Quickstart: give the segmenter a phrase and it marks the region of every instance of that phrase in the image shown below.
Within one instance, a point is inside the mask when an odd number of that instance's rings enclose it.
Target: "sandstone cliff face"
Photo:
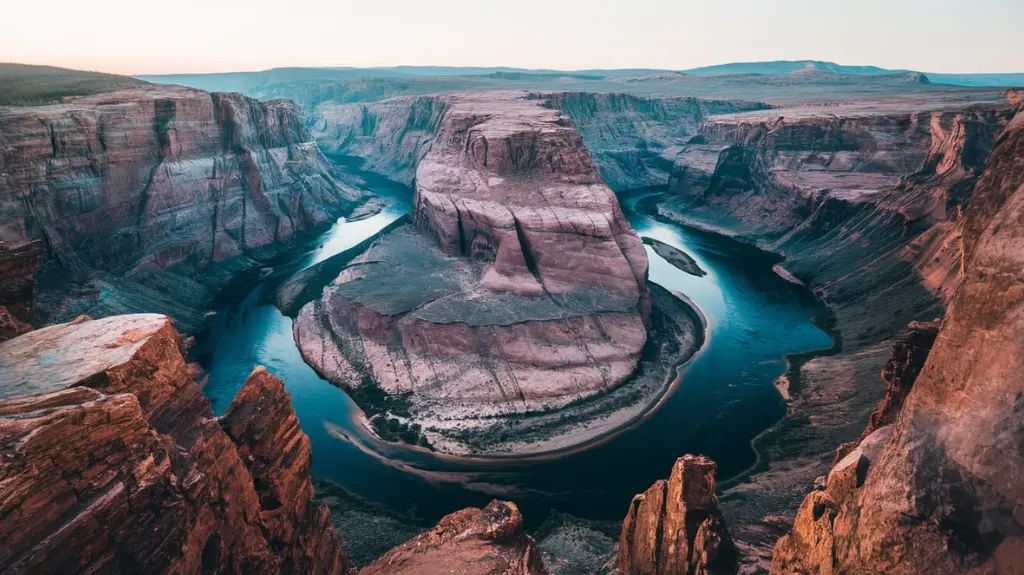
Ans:
[[[370,103],[346,103],[335,101],[325,102],[316,107],[311,123],[311,132],[320,148],[327,154],[349,156],[361,159],[363,168],[385,176],[391,180],[411,186],[414,181],[418,162],[429,149],[449,106],[447,99],[442,97],[424,96],[396,98]]]
[[[645,492],[634,497],[622,529],[619,544],[618,569],[624,575],[700,575],[736,573],[736,550],[726,529],[715,492],[715,463],[706,457],[686,455],[675,462],[668,481],[660,480]]]
[[[413,225],[389,231],[346,267],[319,299],[301,309],[293,329],[303,355],[321,374],[365,399],[379,391],[412,403],[408,409],[397,408],[391,399],[364,407],[372,416],[382,408],[403,419],[401,424],[426,429],[436,448],[460,453],[473,450],[464,439],[474,428],[495,426],[495,417],[556,409],[616,387],[635,372],[646,340],[650,307],[646,251],[619,209],[615,196],[602,180],[576,131],[555,111],[520,93],[447,96],[447,112],[431,147],[417,165]],[[686,347],[690,350],[694,334],[690,328]]]
[[[783,267],[808,285],[827,302],[834,315],[829,321],[841,337],[836,353],[804,362],[791,382],[791,399],[785,424],[759,442],[758,451],[770,468],[724,494],[722,503],[739,542],[765,541],[758,527],[769,515],[789,516],[800,502],[796,494],[829,469],[838,445],[860,437],[882,389],[862,383],[873,380],[888,357],[892,342],[909,322],[940,317],[961,273],[963,209],[995,140],[1013,113],[1005,103],[915,111],[883,102],[873,109],[839,104],[834,109],[788,108],[711,117],[701,126],[701,140],[680,152],[677,170],[687,170],[687,180],[678,179],[663,200],[640,205],[655,217],[728,229],[786,257]]]
[[[579,132],[606,182],[617,192],[640,188],[667,185],[689,177],[685,169],[675,170],[677,156],[684,150],[689,150],[701,139],[700,128],[704,121],[715,115],[769,109],[769,105],[760,102],[672,97],[646,97],[629,94],[569,92],[547,95],[548,105],[568,116]]]
[[[1020,518],[1024,439],[1021,426],[1024,356],[1024,300],[1021,295],[1024,236],[1019,221],[1024,208],[1024,116],[1018,115],[1001,135],[966,210],[964,226],[964,273],[932,350],[896,422],[869,435],[831,471],[826,489],[812,493],[801,507],[792,532],[778,543],[771,568],[778,573],[1016,573],[1024,562],[1024,523]]]
[[[44,328],[0,344],[0,437],[5,455],[0,463],[0,540],[0,568],[6,573],[346,573],[348,565],[325,508],[317,508],[311,500],[308,439],[301,433],[282,383],[259,369],[249,378],[222,422],[214,418],[179,351],[180,339],[168,317],[150,314],[73,322]]]
[[[168,86],[81,97],[62,105],[0,109],[0,238],[5,244],[36,240],[45,242],[47,263],[76,281],[86,281],[96,270],[141,277],[154,270],[163,270],[186,260],[205,265],[289,239],[297,232],[326,223],[352,206],[361,194],[336,181],[309,134],[295,105],[283,100],[260,102],[235,94],[215,94]]]
[[[4,279],[0,285],[0,342],[29,331],[35,307],[36,273],[42,261],[43,253],[42,242],[21,241],[15,242],[0,241],[0,278]]]
[[[524,533],[521,514],[515,504],[494,500],[484,509],[468,508],[446,516],[432,529],[393,549],[359,572],[363,575],[417,575],[431,573],[456,573],[460,575],[543,575],[546,571],[539,552],[533,539]]]

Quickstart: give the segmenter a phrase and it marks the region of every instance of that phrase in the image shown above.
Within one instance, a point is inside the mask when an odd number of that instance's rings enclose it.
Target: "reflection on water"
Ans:
[[[205,391],[219,413],[226,407],[250,370],[260,364],[285,381],[299,418],[313,445],[313,473],[340,483],[353,492],[401,511],[414,507],[420,516],[431,520],[468,505],[482,505],[495,496],[519,502],[529,523],[539,523],[553,507],[582,517],[621,520],[633,495],[666,475],[675,459],[685,453],[703,453],[717,460],[721,477],[737,473],[754,462],[750,440],[784,414],[784,405],[770,382],[785,370],[784,354],[828,347],[831,339],[808,321],[822,307],[806,288],[787,282],[772,271],[773,259],[756,248],[716,234],[661,224],[632,210],[640,193],[623,197],[623,208],[636,231],[688,252],[709,275],[697,278],[675,268],[648,248],[651,281],[686,294],[702,311],[708,320],[709,338],[703,349],[682,369],[683,381],[646,421],[597,446],[561,458],[536,462],[491,462],[468,465],[399,446],[379,445],[354,422],[360,412],[344,392],[324,381],[302,360],[291,334],[292,322],[266,301],[276,286],[296,272],[356,244],[409,210],[411,191],[393,183],[367,176],[370,190],[393,201],[385,212],[359,222],[340,221],[306,252],[294,253],[274,265],[272,274],[242,290],[213,319],[197,346],[197,355],[210,374]],[[345,436],[358,436],[367,449],[345,440]]]

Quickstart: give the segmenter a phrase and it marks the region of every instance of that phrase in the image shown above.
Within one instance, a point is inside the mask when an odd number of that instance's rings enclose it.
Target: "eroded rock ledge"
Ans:
[[[200,304],[191,314],[182,303],[213,298],[210,284],[218,274],[210,265],[283,244],[300,232],[330,222],[362,200],[362,193],[338,181],[305,126],[298,108],[288,100],[258,101],[235,93],[211,93],[174,86],[149,87],[71,99],[64,104],[0,109],[0,248],[16,249],[30,241],[42,241],[45,250],[40,305],[47,322],[85,312],[95,317],[135,311],[162,311],[175,317],[186,330],[198,326],[204,314]]]
[[[467,508],[446,516],[432,529],[393,549],[359,572],[363,575],[416,575],[432,573],[457,573],[467,575],[487,575],[499,573],[509,575],[543,575],[546,571],[535,542],[523,529],[523,519],[515,504],[494,500],[483,509]]]
[[[687,455],[675,461],[669,480],[659,480],[644,493],[634,497],[623,525],[619,541],[618,570],[625,575],[698,575],[731,574],[736,572],[737,552],[727,531],[716,497],[715,463],[707,457]]]
[[[252,373],[222,420],[215,419],[180,352],[180,338],[168,317],[149,314],[93,320],[85,319],[41,329],[0,344],[0,444],[4,445],[0,471],[0,569],[6,573],[310,573],[343,574],[349,566],[326,509],[312,502],[309,441],[301,431],[283,384],[260,368]]]
[[[483,447],[478,430],[497,428],[511,417],[561,409],[614,389],[636,375],[652,322],[646,251],[620,211],[616,197],[602,180],[579,135],[562,116],[539,99],[515,92],[446,96],[444,117],[430,149],[418,163],[412,224],[390,230],[346,266],[319,299],[304,305],[295,321],[294,334],[305,359],[329,380],[350,390],[371,416],[398,419],[391,425],[423,436],[416,441],[453,453],[497,453],[519,453],[564,447],[609,430],[603,428],[577,437],[563,428],[558,442],[521,428],[520,438],[502,437]],[[676,354],[664,361],[687,358],[699,340],[699,329],[687,313],[657,320],[676,340]],[[643,401],[649,402],[667,382],[670,364],[657,374],[649,370]]]

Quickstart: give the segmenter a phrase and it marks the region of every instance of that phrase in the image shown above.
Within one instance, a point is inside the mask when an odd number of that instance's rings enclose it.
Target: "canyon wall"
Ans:
[[[961,231],[965,221],[963,211],[995,141],[1014,112],[1005,102],[949,110],[906,111],[882,103],[871,109],[838,106],[827,111],[810,108],[784,109],[712,117],[702,125],[699,142],[681,150],[671,188],[663,197],[641,202],[641,208],[657,218],[734,233],[786,257],[783,267],[812,288],[829,306],[831,315],[816,320],[840,339],[832,351],[822,357],[790,357],[788,417],[755,442],[764,468],[729,487],[721,502],[738,541],[760,545],[764,554],[771,548],[762,526],[768,517],[784,517],[794,512],[802,490],[827,471],[838,445],[859,438],[883,389],[862,382],[874,381],[889,352],[890,342],[912,321],[929,321],[942,316],[948,299],[961,275]]]
[[[1021,520],[1024,441],[1021,425],[1024,358],[1024,296],[1022,215],[1024,211],[1024,115],[1018,115],[999,138],[968,205],[963,225],[964,271],[934,346],[895,423],[875,430],[831,470],[824,489],[812,493],[801,506],[792,532],[778,543],[772,563],[772,572],[871,573],[1016,573],[1024,560],[1024,524]]]
[[[413,186],[418,162],[428,150],[449,106],[448,100],[444,97],[424,96],[420,97],[403,97],[368,103],[346,103],[338,101],[325,102],[316,107],[311,120],[311,133],[322,150],[333,157],[347,156],[361,160],[361,167],[400,183]]]
[[[619,93],[566,92],[546,95],[547,105],[568,116],[582,137],[608,185],[617,192],[641,188],[667,185],[681,175],[676,169],[676,160],[681,151],[700,141],[699,131],[705,120],[716,115],[770,109],[769,105],[760,102],[672,97],[649,97]]]
[[[0,568],[6,573],[347,573],[350,569],[326,508],[312,502],[310,441],[300,430],[283,383],[259,368],[251,374],[223,417],[217,420],[193,378],[197,370],[183,360],[180,337],[167,316],[146,314],[91,320],[86,318],[37,330],[0,344],[0,435],[5,450],[0,466]]]
[[[144,290],[156,292],[149,301],[200,274],[186,274],[178,281],[162,281],[161,272],[186,261],[198,268],[290,240],[296,233],[325,224],[353,207],[363,194],[336,181],[293,104],[283,100],[260,102],[235,94],[214,94],[178,87],[165,86],[88,96],[49,106],[0,109],[0,246],[17,246],[34,239],[45,243],[45,289],[67,278],[78,284],[93,281],[93,299],[103,299],[102,291],[116,292],[134,279],[141,302],[134,307],[147,310]],[[67,311],[61,298],[39,299],[51,317]],[[112,301],[110,309],[96,309],[101,315],[117,310],[119,301]]]

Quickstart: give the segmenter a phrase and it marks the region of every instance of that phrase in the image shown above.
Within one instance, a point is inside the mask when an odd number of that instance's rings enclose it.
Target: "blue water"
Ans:
[[[720,478],[741,472],[756,460],[749,441],[784,415],[784,405],[771,382],[785,371],[784,354],[829,347],[832,339],[809,320],[824,308],[806,288],[786,281],[772,271],[773,258],[758,249],[717,234],[663,224],[632,211],[640,193],[622,197],[623,208],[636,231],[687,251],[708,274],[700,279],[680,271],[648,249],[651,281],[686,294],[702,311],[708,322],[708,338],[702,350],[681,369],[682,383],[670,392],[659,409],[638,425],[591,448],[548,461],[467,463],[373,440],[354,420],[360,412],[345,393],[319,377],[302,359],[292,339],[292,322],[268,301],[277,285],[298,271],[354,245],[408,211],[412,191],[368,175],[368,188],[393,202],[383,213],[359,222],[340,221],[316,241],[273,262],[269,275],[232,291],[231,300],[210,319],[208,331],[200,337],[195,353],[210,375],[204,391],[218,413],[224,410],[254,365],[262,365],[285,381],[301,424],[313,443],[313,474],[332,480],[361,496],[432,521],[466,505],[483,505],[496,496],[518,502],[529,523],[539,523],[551,508],[589,518],[622,520],[632,496],[667,475],[675,458],[685,453],[703,453],[717,460]]]

